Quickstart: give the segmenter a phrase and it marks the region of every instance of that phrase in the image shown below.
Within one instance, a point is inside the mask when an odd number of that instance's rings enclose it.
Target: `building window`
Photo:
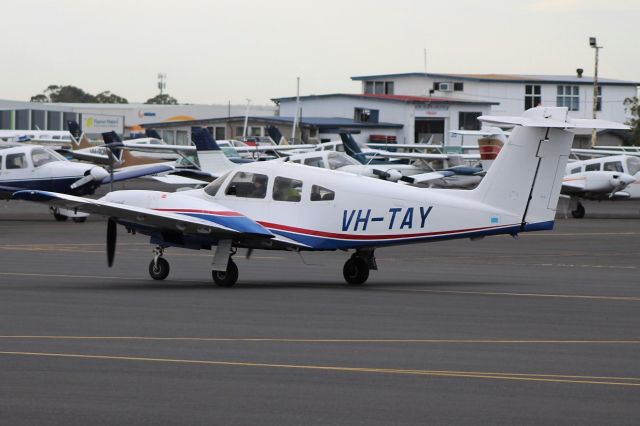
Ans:
[[[579,111],[579,86],[575,85],[558,85],[557,88],[557,107],[567,107],[571,111]]]
[[[249,136],[255,137],[259,137],[262,136],[262,127],[253,127],[253,126],[249,128]]]
[[[189,136],[187,131],[183,130],[177,130],[176,133],[176,144],[179,145],[188,145],[189,143]]]
[[[224,127],[215,127],[215,139],[218,140],[226,140],[226,128]]]
[[[476,119],[483,114],[479,112],[459,112],[459,130],[480,130],[480,122]]]
[[[598,85],[597,88],[596,107],[596,111],[602,111],[602,86]]]
[[[453,89],[455,91],[463,91],[464,89],[464,87],[463,82],[454,82]]]
[[[378,123],[379,115],[379,110],[370,109],[362,108],[354,108],[354,121],[373,123]]]
[[[15,110],[15,129],[18,130],[28,130],[30,129],[29,125],[30,111],[28,110]]]
[[[61,119],[62,115],[61,112],[55,111],[47,111],[47,130],[61,130]]]
[[[384,81],[365,81],[364,86],[364,94],[394,94],[394,82]]]
[[[541,85],[525,85],[524,109],[526,110],[541,105]]]
[[[43,110],[31,110],[31,130],[46,130],[45,120],[46,112]]]
[[[243,137],[244,135],[244,127],[242,126],[238,126],[237,125],[235,134],[237,138]]]

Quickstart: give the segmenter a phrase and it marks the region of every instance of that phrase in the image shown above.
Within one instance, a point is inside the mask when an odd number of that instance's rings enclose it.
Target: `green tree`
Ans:
[[[172,105],[177,105],[178,101],[174,98],[167,94],[159,94],[149,99],[144,103],[147,104],[151,104]]]
[[[98,103],[121,104],[127,104],[128,100],[125,98],[112,93],[109,91],[105,91],[100,93],[95,96],[96,100]]]
[[[35,95],[30,98],[30,102],[36,102],[45,103],[49,102],[49,97],[43,94],[37,94],[39,95]]]
[[[75,86],[69,85],[64,86],[50,85],[43,93],[48,96],[51,102],[88,103],[93,103],[97,102],[96,97]]]
[[[635,145],[640,145],[640,99],[637,95],[633,97],[625,99],[624,103],[626,110],[630,113],[632,118],[626,123],[631,126],[632,144]]]

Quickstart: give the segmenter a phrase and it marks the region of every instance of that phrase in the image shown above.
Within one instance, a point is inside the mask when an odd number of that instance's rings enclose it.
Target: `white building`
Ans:
[[[479,129],[478,116],[489,114],[495,102],[480,100],[386,94],[327,94],[300,97],[300,107],[299,116],[303,119],[313,117],[333,117],[349,119],[369,124],[400,125],[397,129],[363,129],[360,135],[355,136],[362,142],[378,141],[387,136],[394,137],[398,143],[426,142],[432,135],[434,142],[448,141],[448,131],[463,128],[469,130]],[[294,116],[296,111],[296,97],[271,99],[279,106],[279,116]]]
[[[156,105],[135,103],[125,104],[61,103],[40,103],[6,100],[0,100],[0,129],[17,130],[66,130],[66,120],[74,120],[79,122],[83,130],[92,138],[99,137],[101,132],[114,131],[121,134],[126,134],[142,130],[139,126],[147,123],[192,120],[215,117],[225,117],[244,114],[246,110],[246,105]],[[273,106],[256,105],[250,107],[251,114],[258,116],[272,116],[275,110]],[[184,139],[185,145],[189,141]]]
[[[448,99],[458,99],[495,102],[491,109],[491,114],[502,115],[521,115],[524,110],[538,105],[549,106],[564,106],[569,108],[570,116],[578,118],[591,118],[593,107],[593,78],[584,76],[581,70],[577,70],[577,74],[572,76],[560,75],[473,74],[408,73],[361,76],[352,77],[352,80],[361,82],[362,94],[429,96]],[[597,101],[597,118],[620,122],[626,122],[630,117],[623,103],[625,99],[637,95],[640,82],[598,78],[599,94]]]

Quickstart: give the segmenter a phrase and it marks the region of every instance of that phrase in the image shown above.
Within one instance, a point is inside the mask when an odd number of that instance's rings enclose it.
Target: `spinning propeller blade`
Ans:
[[[114,219],[110,218],[107,224],[107,263],[110,268],[113,264],[115,253],[116,244],[117,236],[117,224]]]

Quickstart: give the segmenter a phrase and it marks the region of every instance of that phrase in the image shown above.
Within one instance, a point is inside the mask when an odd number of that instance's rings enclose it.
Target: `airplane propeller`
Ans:
[[[609,195],[609,198],[613,198],[617,192],[622,190],[626,188],[629,184],[634,183],[636,179],[632,176],[625,174],[616,174],[610,177],[610,183],[614,189],[613,189]]]
[[[79,179],[73,183],[70,187],[72,189],[76,189],[85,185],[89,184],[93,182],[101,183],[106,176],[106,172],[100,167],[94,167],[85,172],[85,176]]]
[[[107,263],[110,268],[113,264],[115,253],[116,244],[117,236],[117,224],[114,218],[109,218],[107,224]]]

